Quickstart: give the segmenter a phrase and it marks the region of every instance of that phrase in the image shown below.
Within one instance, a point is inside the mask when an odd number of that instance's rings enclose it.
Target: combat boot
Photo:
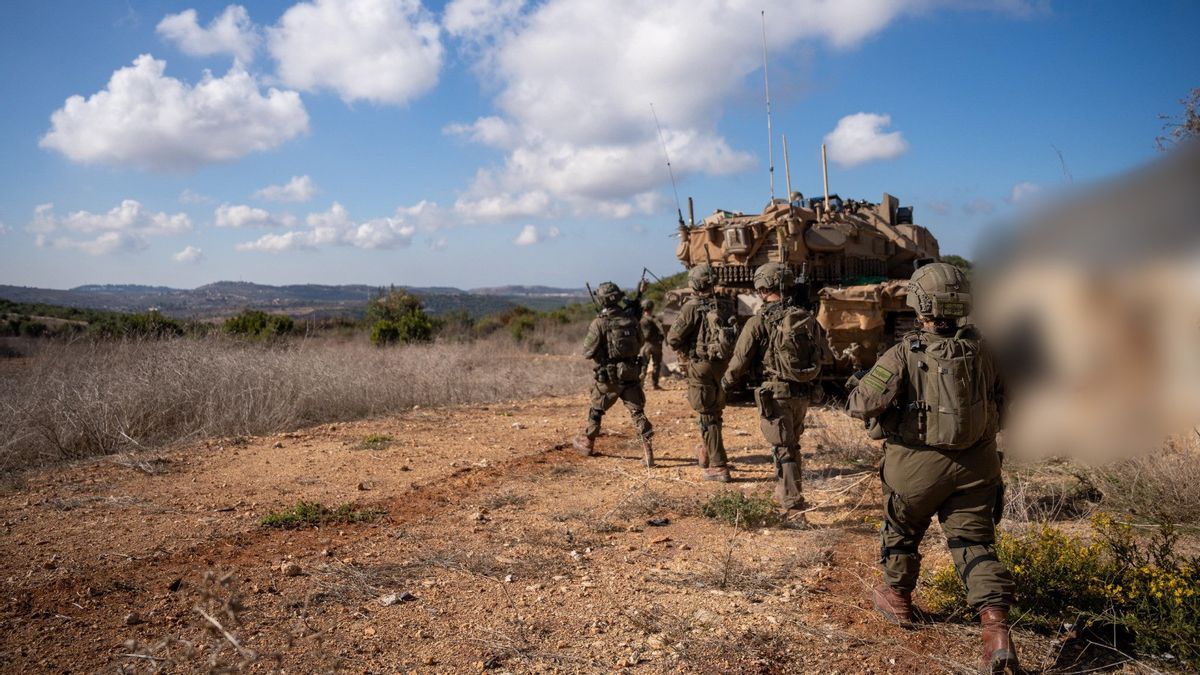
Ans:
[[[703,480],[708,481],[715,481],[725,483],[731,482],[732,479],[728,467],[723,466],[719,467],[704,468],[703,473]]]
[[[709,467],[707,446],[702,442],[696,445],[694,449],[694,454],[696,458],[698,466],[703,469],[707,469]]]
[[[651,439],[643,438],[642,443],[644,454],[644,460],[646,468],[655,468],[655,463]]]
[[[980,620],[982,631],[983,652],[981,665],[983,673],[1013,675],[1019,673],[1017,654],[1011,638],[1007,621],[1007,609],[993,606],[984,608],[980,612]]]
[[[873,603],[875,607],[887,621],[905,628],[910,628],[913,624],[913,609],[911,599],[911,591],[901,591],[884,584],[875,587],[873,594]]]
[[[583,456],[590,456],[594,454],[594,439],[585,435],[581,434],[574,437],[572,444],[576,451]]]

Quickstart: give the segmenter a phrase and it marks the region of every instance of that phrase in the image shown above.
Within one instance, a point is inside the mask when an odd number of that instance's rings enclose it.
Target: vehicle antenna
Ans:
[[[822,143],[821,150],[824,190],[824,201],[822,205],[822,210],[823,220],[829,220],[829,189],[827,165],[827,160],[826,145]]]
[[[677,207],[678,222],[680,229],[685,226],[678,194],[676,182],[673,175],[673,171],[665,138],[653,104],[651,101],[650,106],[662,147],[672,186],[675,200]]]
[[[765,10],[761,10],[763,47],[764,79],[767,119],[768,146],[770,189],[771,202],[774,202],[774,174],[773,151],[773,138],[771,108],[769,90],[769,79],[767,67],[767,49],[765,15]]]
[[[787,198],[789,203],[791,203],[792,195],[792,186],[790,176],[790,164],[788,154],[788,148],[786,140],[786,134],[782,134],[782,143],[785,166],[785,173],[787,192]]]

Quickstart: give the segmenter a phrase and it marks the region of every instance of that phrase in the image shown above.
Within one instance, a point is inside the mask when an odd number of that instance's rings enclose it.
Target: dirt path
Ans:
[[[645,471],[626,413],[618,406],[606,417],[599,458],[580,458],[562,444],[582,424],[586,403],[582,395],[467,408],[419,409],[395,416],[268,437],[202,442],[157,455],[105,459],[36,474],[19,490],[1,496],[3,596],[0,647],[7,672],[96,672],[126,669],[190,671],[245,662],[251,671],[448,672],[592,672],[623,668],[641,672],[959,672],[974,666],[977,634],[972,627],[935,624],[910,632],[887,625],[870,611],[866,591],[876,578],[878,485],[869,459],[849,451],[867,442],[850,421],[837,412],[814,410],[805,439],[805,491],[815,508],[810,530],[739,530],[697,514],[696,505],[723,486],[700,482],[689,452],[697,435],[679,383],[666,392],[648,392],[661,468]],[[774,474],[751,408],[727,410],[727,442],[738,479],[732,489],[768,494]],[[387,513],[372,522],[283,531],[258,525],[264,515],[289,509],[304,500]],[[937,535],[926,538],[929,564],[946,560]],[[362,446],[372,433],[395,439],[376,449]],[[649,527],[649,518],[669,518],[667,526]]]

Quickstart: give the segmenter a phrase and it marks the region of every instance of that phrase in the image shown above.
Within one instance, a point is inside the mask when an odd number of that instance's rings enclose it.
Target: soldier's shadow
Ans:
[[[769,454],[760,455],[756,454],[757,455],[738,456],[736,460],[738,464],[753,465],[768,465],[773,464],[773,457]]]

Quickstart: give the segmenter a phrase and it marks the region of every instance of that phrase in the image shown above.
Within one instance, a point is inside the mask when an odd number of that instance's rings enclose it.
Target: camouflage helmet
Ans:
[[[764,289],[783,291],[791,284],[792,279],[790,271],[785,264],[774,262],[768,262],[758,267],[752,276],[755,290]]]
[[[706,263],[694,266],[688,272],[688,279],[689,285],[693,291],[702,292],[709,290],[717,283],[718,279],[716,271],[712,266]]]
[[[645,299],[641,304],[644,311],[648,312],[652,312],[656,306],[654,300],[650,299]]]
[[[971,309],[970,283],[963,272],[956,266],[946,263],[932,263],[918,268],[913,274],[907,286],[907,304],[923,317],[957,319],[967,316]]]
[[[623,293],[619,287],[611,281],[607,281],[600,284],[597,289],[596,295],[603,306],[610,306],[618,304],[623,297]]]

